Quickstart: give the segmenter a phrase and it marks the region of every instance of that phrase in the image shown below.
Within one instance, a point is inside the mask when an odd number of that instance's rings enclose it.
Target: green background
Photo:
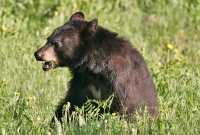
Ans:
[[[94,135],[98,134],[105,135],[118,135],[138,134],[145,135],[152,134],[154,135],[159,134],[196,135],[200,134],[200,0],[70,0],[57,0],[53,1],[41,0],[0,0],[0,134],[5,135],[49,134]],[[83,11],[88,20],[98,18],[99,24],[116,32],[122,37],[131,41],[136,48],[142,53],[147,63],[153,77],[158,93],[160,108],[160,116],[157,120],[151,121],[146,115],[142,117],[136,115],[134,122],[127,122],[123,119],[120,120],[118,115],[112,114],[105,114],[98,120],[93,117],[95,114],[91,110],[85,120],[83,120],[83,108],[78,110],[74,118],[76,120],[69,123],[65,123],[62,132],[59,127],[52,130],[49,129],[49,123],[56,105],[63,96],[67,88],[67,83],[70,79],[71,75],[67,68],[61,70],[61,68],[44,73],[41,68],[41,64],[35,61],[33,54],[35,50],[45,43],[47,36],[57,27],[61,25],[68,20],[71,14],[79,10]]]

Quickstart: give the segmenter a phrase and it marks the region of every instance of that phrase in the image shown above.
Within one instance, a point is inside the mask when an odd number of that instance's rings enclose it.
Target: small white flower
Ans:
[[[80,114],[79,117],[79,125],[82,126],[86,124],[86,123],[84,119]]]

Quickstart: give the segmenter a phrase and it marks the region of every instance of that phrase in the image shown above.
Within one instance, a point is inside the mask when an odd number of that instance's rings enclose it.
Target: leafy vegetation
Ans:
[[[200,37],[200,0],[96,0],[72,0],[57,0],[53,1],[39,0],[1,0],[0,3],[0,90],[0,134],[4,135],[23,134],[69,134],[73,135],[84,134],[89,135],[97,134],[101,135],[130,134],[136,135],[159,134],[177,134],[195,135],[200,134]],[[74,119],[69,124],[65,123],[62,131],[58,128],[54,130],[50,130],[49,123],[56,105],[63,96],[67,87],[66,83],[70,80],[71,75],[67,68],[54,70],[44,73],[41,69],[41,65],[35,61],[33,54],[36,49],[44,44],[47,36],[51,33],[53,29],[64,23],[74,11],[82,10],[86,15],[86,19],[99,18],[99,24],[116,32],[121,36],[131,41],[136,48],[138,48],[143,55],[150,69],[155,82],[159,98],[160,108],[160,117],[156,120],[152,121],[145,114],[143,117],[136,115],[134,121],[130,122],[120,119],[118,115],[114,114],[104,114],[101,119],[93,118],[94,112],[90,111],[84,120],[83,115],[84,108],[78,109],[76,114],[74,114]]]

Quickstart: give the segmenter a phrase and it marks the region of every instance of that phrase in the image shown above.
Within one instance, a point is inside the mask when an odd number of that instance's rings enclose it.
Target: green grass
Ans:
[[[111,114],[104,114],[100,120],[92,118],[92,112],[89,113],[84,123],[82,113],[83,109],[78,110],[75,117],[78,121],[64,124],[63,133],[74,135],[93,135],[97,134],[102,135],[117,135],[115,134],[126,135],[131,134],[136,135],[177,134],[196,135],[200,134],[200,0],[80,0],[58,0],[50,2],[43,0],[0,0],[0,101],[0,134],[4,135],[51,134],[61,134],[60,130],[49,131],[49,123],[56,105],[63,96],[67,88],[67,83],[70,79],[71,75],[67,68],[63,69],[58,69],[45,73],[41,70],[41,65],[35,61],[33,54],[36,49],[44,44],[46,37],[51,33],[53,29],[67,21],[71,14],[78,10],[82,10],[86,15],[86,19],[99,18],[99,24],[116,32],[120,35],[130,40],[133,44],[143,55],[149,67],[155,82],[159,98],[160,112],[160,117],[154,121],[150,121],[147,116],[137,116],[133,122],[127,122],[115,115]]]

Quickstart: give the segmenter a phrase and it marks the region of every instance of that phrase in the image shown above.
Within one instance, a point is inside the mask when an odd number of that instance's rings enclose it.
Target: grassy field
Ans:
[[[41,0],[0,0],[0,135],[24,135],[31,134],[35,135],[44,134],[91,135],[155,135],[159,134],[178,135],[196,135],[200,134],[200,0],[80,0],[57,0],[53,1]],[[98,120],[94,118],[92,112],[89,113],[85,120],[83,120],[83,109],[77,110],[75,119],[78,121],[73,121],[69,124],[65,123],[62,132],[59,127],[54,130],[49,130],[49,122],[53,114],[56,105],[63,96],[67,88],[67,83],[70,79],[71,75],[67,68],[53,70],[49,72],[43,72],[40,65],[34,58],[33,54],[36,49],[44,44],[47,36],[51,33],[53,29],[62,24],[69,18],[72,13],[79,10],[83,11],[86,15],[87,20],[98,17],[99,24],[116,32],[121,36],[130,40],[133,44],[143,55],[149,67],[155,82],[159,98],[160,110],[160,115],[158,119],[154,121],[150,121],[147,116],[135,116],[134,122],[127,122],[114,114],[105,114]]]

